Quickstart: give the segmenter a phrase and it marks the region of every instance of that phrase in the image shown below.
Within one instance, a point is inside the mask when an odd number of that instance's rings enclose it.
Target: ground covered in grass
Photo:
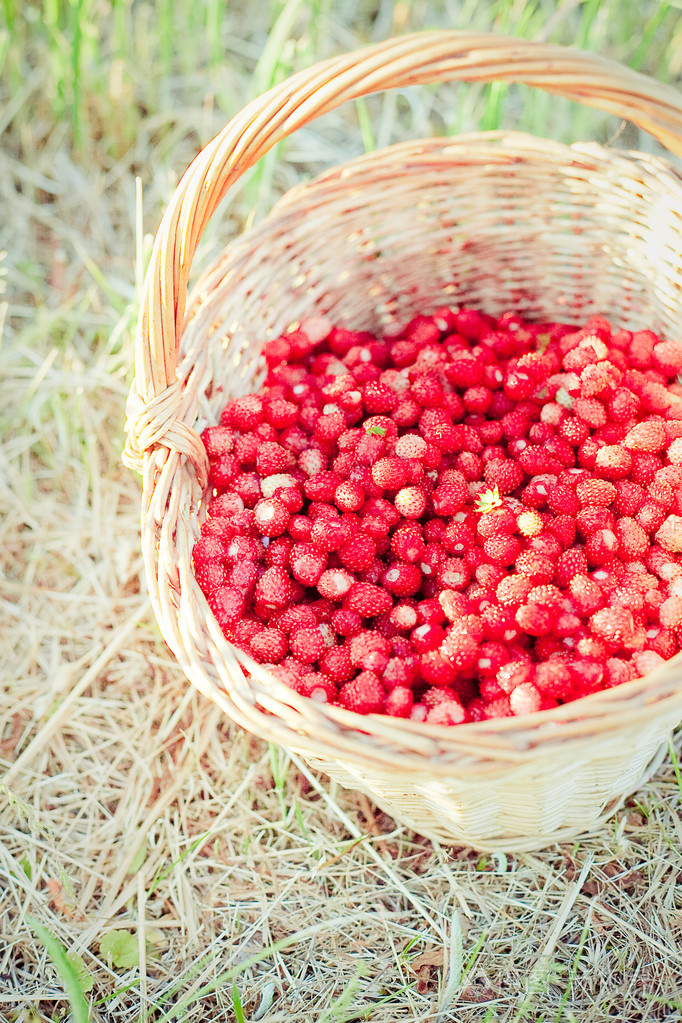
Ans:
[[[70,4],[6,1],[0,13],[0,163],[3,365],[0,381],[0,664],[0,1021],[86,1020],[373,1021],[415,1020],[508,1021],[676,1020],[682,1018],[682,929],[679,735],[655,775],[600,832],[579,843],[511,857],[435,846],[379,813],[364,797],[341,790],[298,760],[239,731],[190,688],[158,635],[145,591],[138,546],[139,484],[120,464],[125,399],[132,375],[132,341],[141,277],[151,238],[179,176],[197,151],[255,94],[313,60],[400,32],[439,27],[490,29],[587,47],[679,85],[682,68],[682,13],[675,3],[603,1],[423,0],[413,3],[349,0],[341,12],[327,0],[235,4],[78,0]],[[413,137],[504,125],[570,141],[580,137],[656,150],[651,139],[601,114],[521,89],[455,86],[401,91],[348,107],[308,127],[255,168],[209,231],[198,260],[205,262],[294,182],[369,148]]]

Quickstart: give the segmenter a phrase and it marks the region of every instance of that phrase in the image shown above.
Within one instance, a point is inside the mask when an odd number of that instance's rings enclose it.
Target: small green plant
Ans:
[[[99,947],[100,953],[109,965],[113,965],[121,969],[129,969],[139,965],[140,960],[139,953],[139,943],[136,935],[128,931],[122,930],[115,930],[110,932],[101,939]]]

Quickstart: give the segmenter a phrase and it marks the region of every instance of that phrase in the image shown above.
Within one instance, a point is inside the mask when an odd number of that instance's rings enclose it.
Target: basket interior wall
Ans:
[[[190,298],[181,375],[186,376],[199,363],[203,381],[212,380],[208,395],[199,396],[199,417],[213,422],[227,395],[250,391],[260,372],[261,344],[308,314],[323,313],[344,326],[378,331],[445,304],[469,304],[496,314],[513,308],[533,319],[558,319],[579,322],[594,314],[606,314],[615,325],[638,329],[650,327],[677,341],[682,314],[682,181],[674,169],[659,159],[586,145],[569,147],[528,136],[494,134],[404,144],[355,160],[287,193],[262,224],[239,238],[198,282]]]

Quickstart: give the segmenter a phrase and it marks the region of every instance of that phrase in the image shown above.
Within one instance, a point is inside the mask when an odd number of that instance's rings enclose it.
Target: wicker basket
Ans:
[[[597,311],[632,329],[651,327],[676,340],[682,320],[682,179],[666,161],[637,153],[607,150],[592,144],[564,145],[516,133],[486,133],[403,144],[359,158],[287,193],[262,224],[233,241],[185,299],[191,262],[208,220],[232,184],[281,138],[342,102],[381,89],[446,80],[524,82],[630,119],[682,155],[682,104],[674,90],[608,61],[579,51],[490,35],[438,32],[405,36],[322,63],[287,80],[247,106],[196,158],[181,181],[160,226],[146,280],[136,346],[136,374],[128,406],[126,463],[143,475],[142,542],[151,600],[162,634],[191,682],[240,726],[299,754],[342,784],[363,791],[396,819],[437,840],[505,850],[536,848],[591,830],[641,784],[682,716],[681,658],[676,657],[651,676],[537,715],[445,728],[378,716],[363,717],[298,696],[225,641],[192,574],[191,553],[204,512],[206,460],[197,432],[216,420],[228,396],[245,393],[260,381],[260,345],[306,316],[324,313],[340,324],[377,331],[444,304],[471,304],[495,314],[512,308],[532,317],[580,320]]]

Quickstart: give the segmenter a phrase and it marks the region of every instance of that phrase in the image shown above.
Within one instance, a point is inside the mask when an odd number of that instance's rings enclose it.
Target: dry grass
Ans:
[[[273,65],[257,61],[274,26],[275,5],[248,23],[235,12],[226,16],[227,59],[186,68],[176,63],[145,87],[142,44],[133,40],[139,65],[117,79],[116,52],[107,56],[106,83],[98,94],[82,70],[81,150],[73,150],[68,115],[60,116],[50,64],[36,42],[17,78],[18,58],[5,64],[0,237],[7,277],[0,407],[0,568],[2,695],[0,736],[0,1021],[44,1021],[69,1015],[64,981],[29,922],[39,920],[75,958],[93,1021],[248,1020],[335,1023],[364,1020],[573,1021],[682,1019],[681,781],[675,755],[601,832],[572,847],[509,857],[435,847],[281,752],[233,728],[187,684],[158,636],[145,595],[138,549],[138,485],[119,463],[135,313],[135,262],[146,242],[136,235],[135,175],[144,185],[144,231],[153,232],[179,172],[250,94],[254,67],[257,85],[303,61],[405,28],[454,23],[471,4],[350,4],[342,18],[320,4],[285,4],[300,44],[280,49]],[[355,109],[307,130],[241,191],[205,244],[205,258],[258,206],[312,169],[348,158],[361,144]],[[448,104],[440,97],[411,95],[368,103],[377,144],[446,127]],[[680,74],[664,45],[680,31],[675,12],[662,42],[652,35],[650,57],[667,75]],[[568,33],[579,5],[565,0],[553,14],[538,4],[540,24]],[[496,99],[479,90],[448,126],[471,127]],[[482,4],[481,27],[490,27],[504,9],[513,31],[524,4]],[[591,3],[598,48],[609,51],[608,29]],[[519,109],[517,120],[543,116],[541,106]],[[124,932],[117,952],[106,958],[113,931]],[[611,52],[628,58],[636,52],[615,40]],[[588,135],[614,130],[593,119]],[[568,135],[579,121],[556,129]]]

